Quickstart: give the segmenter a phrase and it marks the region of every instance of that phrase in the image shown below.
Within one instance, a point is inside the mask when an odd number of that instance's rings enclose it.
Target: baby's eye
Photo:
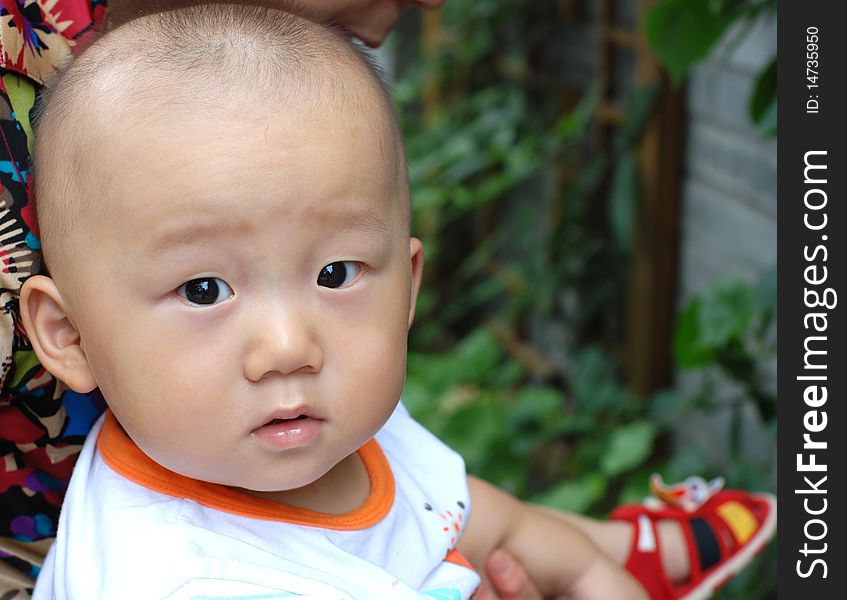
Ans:
[[[360,263],[352,261],[340,261],[331,263],[323,268],[318,276],[317,281],[319,286],[331,288],[339,288],[348,285],[354,281],[362,269]]]
[[[204,277],[191,280],[181,285],[177,290],[177,294],[189,301],[190,303],[200,305],[211,305],[226,300],[234,294],[231,288],[226,282],[219,278],[209,277]]]

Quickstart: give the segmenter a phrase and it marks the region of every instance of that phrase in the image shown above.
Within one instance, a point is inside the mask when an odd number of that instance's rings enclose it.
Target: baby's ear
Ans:
[[[34,350],[45,369],[76,392],[84,393],[92,391],[97,385],[88,363],[81,341],[79,333],[67,314],[65,302],[54,281],[48,277],[37,275],[28,278],[21,289],[20,304],[23,323]]]
[[[408,323],[408,327],[411,327],[415,316],[416,302],[419,291],[421,285],[424,262],[424,254],[422,242],[417,238],[410,238],[410,251],[412,282],[411,299]]]

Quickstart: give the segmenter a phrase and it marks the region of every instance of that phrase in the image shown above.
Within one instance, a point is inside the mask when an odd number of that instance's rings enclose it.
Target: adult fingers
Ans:
[[[498,549],[491,554],[485,564],[486,573],[494,590],[499,596],[500,600],[542,600],[541,595],[522,566],[513,556],[506,552]],[[493,595],[489,597],[495,600],[496,596]]]

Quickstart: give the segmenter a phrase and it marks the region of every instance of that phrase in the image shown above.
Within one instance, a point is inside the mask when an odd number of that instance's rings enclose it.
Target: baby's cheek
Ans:
[[[399,348],[395,346],[385,346],[385,351],[380,360],[382,367],[376,377],[371,392],[375,406],[378,406],[384,418],[388,417],[393,411],[403,391],[406,373],[406,357],[405,346]]]
[[[372,328],[363,340],[360,347],[364,350],[357,358],[364,363],[365,367],[376,370],[387,376],[391,374],[402,376],[405,370],[407,347],[407,334],[403,328],[384,326]]]
[[[346,390],[347,394],[354,394],[361,403],[374,407],[376,414],[373,418],[381,418],[382,413],[393,409],[393,405],[401,394],[405,378],[406,358],[406,337],[384,328],[374,327],[360,336],[356,344],[348,347],[345,352],[345,368],[338,373],[337,391]]]

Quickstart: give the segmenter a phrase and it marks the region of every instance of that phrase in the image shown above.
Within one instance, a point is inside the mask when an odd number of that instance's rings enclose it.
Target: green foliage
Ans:
[[[742,35],[758,18],[775,13],[776,0],[661,0],[646,13],[644,27],[648,43],[660,62],[669,72],[674,83],[679,84],[696,64],[706,57],[720,39],[735,25],[742,25]],[[776,136],[776,104],[777,100],[776,79],[776,55],[758,75],[748,106],[748,111],[752,121],[765,136]]]
[[[715,361],[718,354],[738,346],[742,335],[748,330],[754,311],[754,291],[742,281],[731,279],[719,281],[701,296],[696,297],[681,311],[674,341],[674,351],[678,364],[684,368],[699,367]]]
[[[755,409],[758,417],[765,426],[775,426],[776,412],[775,392],[767,388],[761,370],[764,364],[775,358],[774,328],[776,305],[776,270],[764,272],[756,286],[740,280],[729,278],[718,281],[702,294],[690,300],[680,313],[674,339],[674,354],[678,365],[684,369],[700,371],[705,375],[697,399],[700,408],[711,408],[711,391],[718,376],[733,382],[740,392],[732,401],[736,408],[733,418],[731,442],[733,453],[739,452],[741,444],[741,408],[748,403]]]
[[[586,160],[586,143],[599,97],[599,86],[589,86],[573,109],[563,113],[559,102],[551,102],[549,88],[534,82],[546,76],[542,66],[532,64],[531,45],[503,45],[499,40],[514,37],[531,41],[539,37],[537,7],[529,11],[530,2],[511,2],[496,10],[460,0],[446,4],[445,30],[437,55],[405,73],[396,87],[404,125],[414,202],[413,229],[427,247],[427,274],[413,343],[434,349],[447,346],[482,322],[478,315],[499,315],[511,325],[531,315],[557,316],[556,297],[563,288],[579,289],[578,300],[567,317],[587,330],[598,319],[613,320],[621,308],[609,309],[610,299],[621,300],[616,291],[624,279],[626,263],[621,258],[628,251],[639,183],[631,153],[652,107],[656,91],[649,88],[634,97],[629,125],[612,153],[595,153],[594,160]],[[563,190],[540,190],[546,164],[573,165],[576,174]],[[439,82],[437,104],[421,105],[421,97],[433,80]],[[611,201],[606,182],[612,172],[618,173]],[[552,29],[543,41],[548,44],[558,33]],[[585,228],[588,220],[599,222],[599,227]]]
[[[655,424],[648,421],[641,420],[631,423],[621,425],[612,432],[607,447],[601,456],[600,464],[601,470],[606,476],[615,476],[626,472],[644,463],[652,451],[658,428]]]
[[[769,64],[757,77],[749,106],[749,113],[752,121],[766,136],[776,136],[777,116],[777,67],[776,56]]]
[[[576,378],[568,394],[551,385],[526,384],[526,370],[510,358],[488,328],[479,327],[448,351],[437,354],[411,353],[404,402],[412,414],[444,441],[462,454],[470,472],[497,483],[520,496],[558,507],[582,512],[597,508],[609,489],[622,487],[625,479],[636,472],[643,491],[648,470],[637,472],[639,468],[650,464],[661,427],[648,419],[647,409],[633,402],[633,395],[616,382],[611,365],[599,349],[588,349],[574,354]]]
[[[637,202],[637,191],[639,187],[639,179],[637,166],[634,154],[630,152],[623,156],[612,177],[609,211],[610,224],[616,240],[619,246],[627,249],[631,247],[633,225]]]
[[[642,500],[650,473],[659,471],[670,481],[692,473],[714,476],[725,468],[686,451],[669,454],[671,435],[679,420],[691,414],[720,409],[712,391],[714,376],[728,379],[739,386],[738,408],[754,402],[765,421],[773,404],[757,373],[772,338],[774,303],[765,283],[760,291],[738,282],[724,282],[691,301],[682,311],[674,343],[680,367],[703,375],[703,387],[687,394],[672,389],[641,398],[624,384],[616,345],[621,339],[633,225],[638,217],[640,179],[634,153],[656,102],[656,87],[635,89],[625,107],[625,124],[605,148],[595,144],[595,112],[601,95],[599,81],[584,86],[563,112],[560,64],[545,58],[561,36],[555,17],[556,4],[517,0],[502,3],[452,0],[443,8],[443,30],[435,51],[420,62],[401,62],[395,94],[403,120],[413,200],[413,233],[423,240],[428,264],[412,333],[404,401],[413,416],[464,456],[469,471],[522,497],[562,509],[601,516],[620,503]],[[739,463],[729,477],[733,485],[771,484],[762,466]],[[738,598],[765,598],[748,583]],[[560,331],[547,346],[538,343],[550,331]],[[665,20],[679,7],[680,1],[667,3]],[[735,2],[717,2],[722,11]]]
[[[681,452],[671,459],[669,467],[677,473],[699,472],[711,475],[723,472],[734,486],[758,490],[772,490],[776,457],[774,451],[763,457],[750,457],[742,451],[745,423],[750,421],[750,407],[758,420],[758,427],[771,448],[776,448],[776,393],[765,383],[768,377],[761,371],[775,361],[776,269],[763,273],[756,285],[730,278],[718,281],[701,294],[691,299],[683,308],[678,319],[674,342],[674,352],[678,365],[690,373],[700,376],[700,385],[690,392],[684,402],[684,412],[706,414],[729,410],[728,435],[719,442],[729,444],[730,464],[712,464],[698,454]],[[717,599],[773,597],[775,574],[775,547],[771,548],[749,568],[719,593]],[[720,400],[715,392],[719,387],[731,391],[730,395],[722,394]],[[661,411],[669,408],[667,403],[657,402],[655,408]]]
[[[676,83],[680,83],[692,66],[706,57],[709,51],[736,19],[738,15],[737,3],[708,0],[663,0],[655,5],[645,18],[645,33],[652,49],[658,55]]]
[[[562,481],[547,491],[535,497],[534,500],[540,504],[561,510],[569,511],[579,514],[586,514],[595,503],[605,495],[608,486],[605,479],[601,474],[593,473],[587,473],[574,479]]]

